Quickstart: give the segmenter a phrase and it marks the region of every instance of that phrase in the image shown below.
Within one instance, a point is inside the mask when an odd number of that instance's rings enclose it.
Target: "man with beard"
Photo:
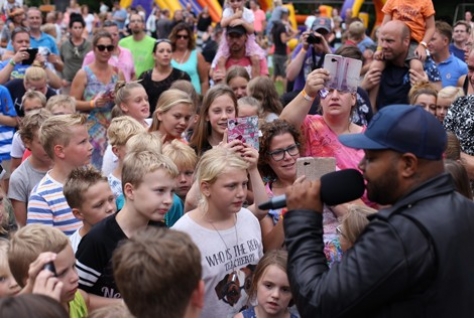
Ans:
[[[462,243],[470,243],[474,230],[474,203],[455,191],[452,177],[444,171],[443,154],[447,141],[446,133],[438,120],[419,106],[403,105],[392,105],[384,108],[376,114],[364,133],[341,135],[338,139],[346,146],[365,150],[365,156],[358,165],[367,181],[368,198],[372,201],[389,206],[368,218],[370,222],[352,248],[344,254],[340,263],[328,268],[324,251],[322,215],[323,207],[320,194],[321,185],[320,181],[293,184],[286,192],[288,212],[284,217],[284,228],[288,253],[288,273],[294,300],[302,317],[472,317],[474,313],[474,277],[472,271],[474,264],[474,247]]]
[[[132,35],[124,38],[119,42],[119,46],[130,50],[132,54],[135,67],[135,71],[137,79],[141,74],[141,73],[154,67],[153,50],[155,42],[155,39],[147,35],[145,31],[145,23],[143,17],[138,14],[132,14],[130,17],[129,25]]]
[[[227,60],[225,67],[228,71],[230,67],[236,65],[241,66],[246,68],[251,77],[252,71],[252,64],[250,56],[247,56],[246,54],[247,30],[241,25],[236,26],[230,26],[226,28],[226,40],[229,47],[229,51],[230,55]],[[218,69],[217,65],[212,65],[211,76],[214,82],[216,83],[220,81],[224,78],[225,74],[225,70]],[[269,73],[266,59],[262,59],[260,62],[260,76],[268,76]]]

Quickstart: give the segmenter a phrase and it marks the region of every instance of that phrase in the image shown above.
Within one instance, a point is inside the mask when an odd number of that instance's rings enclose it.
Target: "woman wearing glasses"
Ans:
[[[351,122],[352,114],[356,106],[356,93],[345,91],[332,89],[328,89],[324,86],[329,80],[329,72],[324,69],[316,69],[308,75],[304,89],[283,109],[280,118],[285,120],[299,128],[300,126],[305,140],[305,149],[304,156],[315,157],[334,157],[336,160],[336,166],[340,169],[358,169],[359,163],[364,156],[363,150],[359,150],[346,147],[339,142],[338,136],[342,134],[352,134],[361,133],[366,128]],[[321,98],[320,101],[322,111],[322,115],[307,115],[315,98],[319,94]],[[367,204],[372,206],[375,204],[367,200],[366,195],[361,198]]]
[[[204,95],[207,91],[209,87],[209,67],[201,53],[197,52],[196,48],[194,35],[192,30],[187,23],[179,23],[173,28],[169,37],[171,41],[173,50],[171,65],[176,68],[185,72],[190,76],[192,84],[198,93]]]
[[[286,188],[291,185],[302,181],[303,177],[297,179],[296,172],[296,166],[297,160],[304,152],[304,148],[303,137],[296,127],[281,119],[275,121],[263,124],[261,128],[262,136],[260,139],[259,159],[258,166],[260,172],[266,182],[265,187],[268,197],[272,197],[285,194]],[[286,211],[285,207],[284,209],[275,209],[269,210],[267,216],[260,220],[264,249],[266,251],[281,248],[284,243],[283,216]],[[325,251],[329,264],[340,260],[341,254],[340,244],[336,231],[336,226],[338,225],[337,216],[326,206],[323,212],[324,233]]]
[[[171,41],[167,39],[158,39],[155,44],[153,50],[153,57],[155,65],[154,65],[153,69],[143,72],[140,76],[140,82],[143,86],[147,94],[150,105],[150,115],[154,112],[159,98],[163,92],[167,90],[171,87],[172,83],[178,80],[186,80],[191,81],[191,79],[187,73],[171,66],[171,61],[173,53]]]
[[[89,114],[88,115],[90,141],[94,148],[92,156],[91,162],[97,169],[101,169],[104,152],[107,146],[106,131],[111,119],[111,113],[114,103],[114,98],[113,94],[115,85],[119,79],[123,81],[123,74],[116,68],[111,66],[108,62],[115,48],[113,44],[112,36],[107,31],[99,31],[94,37],[92,42],[95,59],[91,64],[84,67],[77,73],[72,82],[70,95],[76,98],[76,110]]]

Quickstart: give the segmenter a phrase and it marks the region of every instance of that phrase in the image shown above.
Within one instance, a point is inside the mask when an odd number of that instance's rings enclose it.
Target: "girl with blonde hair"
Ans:
[[[237,314],[246,302],[247,291],[244,287],[251,277],[255,266],[262,255],[261,231],[258,220],[255,215],[262,217],[267,212],[258,210],[258,205],[267,199],[261,178],[257,168],[258,152],[246,144],[242,151],[237,153],[225,147],[216,147],[206,152],[200,160],[196,174],[196,179],[199,186],[201,198],[197,208],[190,211],[177,221],[173,228],[189,234],[200,250],[202,258],[203,272],[202,277],[205,283],[205,297],[201,317],[231,317]],[[246,197],[249,180],[252,184],[255,197],[255,204],[244,209],[243,205]]]

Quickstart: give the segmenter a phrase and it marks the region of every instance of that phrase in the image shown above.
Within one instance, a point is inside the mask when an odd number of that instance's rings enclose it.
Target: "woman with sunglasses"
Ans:
[[[304,145],[302,135],[296,127],[283,120],[277,119],[272,122],[264,123],[261,127],[262,136],[260,139],[259,157],[258,166],[260,173],[265,181],[265,186],[266,192],[269,198],[285,194],[286,188],[291,185],[302,181],[305,177],[297,178],[296,171],[296,164],[298,159],[304,152]],[[283,216],[287,209],[271,209],[265,217],[260,222],[264,251],[281,248],[284,243]],[[325,250],[329,265],[336,261],[339,261],[342,253],[336,230],[338,223],[336,215],[329,208],[325,207],[323,214]]]
[[[195,90],[200,94],[204,95],[207,91],[209,87],[209,66],[202,55],[196,49],[195,40],[193,32],[189,25],[185,23],[179,23],[173,28],[169,37],[171,41],[173,52],[171,64],[174,67],[187,73],[190,77]]]
[[[191,81],[191,79],[187,73],[171,66],[171,61],[173,53],[171,41],[167,39],[158,39],[155,44],[153,50],[154,68],[144,72],[140,75],[140,82],[143,86],[148,96],[148,99],[150,103],[150,115],[154,112],[159,98],[163,92],[167,90],[171,87],[172,83],[178,80],[184,80]]]
[[[111,34],[105,31],[99,31],[94,37],[92,42],[95,59],[91,64],[84,67],[77,73],[72,82],[70,94],[76,99],[76,110],[89,114],[88,115],[90,142],[94,146],[91,162],[99,171],[102,167],[102,162],[104,153],[107,146],[106,131],[111,119],[111,111],[114,105],[114,98],[113,94],[115,85],[118,80],[123,80],[123,73],[108,63],[115,48]]]

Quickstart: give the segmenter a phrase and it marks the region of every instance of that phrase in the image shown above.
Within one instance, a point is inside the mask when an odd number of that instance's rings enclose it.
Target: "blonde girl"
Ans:
[[[409,103],[412,105],[419,105],[423,107],[427,111],[434,115],[436,115],[437,96],[438,92],[434,86],[428,82],[420,82],[411,87],[408,96]]]
[[[194,148],[198,156],[201,156],[203,153],[222,142],[228,142],[223,140],[225,131],[227,130],[227,121],[236,117],[237,115],[237,101],[234,93],[230,87],[226,85],[220,84],[211,88],[206,94],[200,109],[199,118],[193,134],[190,141],[190,146]],[[239,141],[237,140],[230,142],[231,146],[237,146]]]
[[[452,86],[448,86],[441,89],[438,93],[437,97],[436,116],[442,123],[450,107],[457,98],[464,96],[464,92],[462,88]]]
[[[157,105],[152,118],[152,123],[149,129],[149,132],[159,132],[163,139],[164,143],[166,143],[176,139],[182,140],[182,136],[188,127],[191,119],[195,113],[195,107],[188,93],[182,91],[177,89],[169,89],[161,94],[158,100]]]
[[[337,231],[339,235],[340,242],[342,251],[345,252],[354,245],[357,239],[362,233],[368,224],[369,222],[368,217],[372,214],[376,213],[377,211],[370,207],[363,205],[358,205],[354,204],[349,206],[347,212],[344,216],[341,225],[337,226]]]
[[[235,316],[235,318],[296,318],[299,317],[289,311],[289,307],[293,304],[291,291],[287,273],[287,265],[288,253],[284,250],[271,250],[264,255],[257,265],[252,280],[249,292],[249,301],[258,303],[255,307],[249,307]]]
[[[147,94],[141,84],[137,82],[130,82],[126,83],[121,81],[115,85],[114,94],[114,99],[115,105],[111,113],[112,113],[111,118],[115,118],[121,116],[126,115],[131,117],[140,123],[144,128],[148,128],[150,125],[150,121],[148,118],[150,114],[150,107]],[[105,151],[102,166],[102,171],[103,175],[108,176],[118,167],[118,157],[113,153],[111,144],[107,140],[107,147]]]
[[[0,241],[0,298],[2,298],[16,295],[21,289],[14,278],[10,270],[8,262],[8,252],[9,244],[8,240],[2,238]]]
[[[258,152],[245,144],[244,150],[237,153],[223,146],[214,148],[205,153],[200,160],[196,174],[196,179],[199,186],[201,198],[197,208],[187,213],[177,221],[173,228],[189,234],[201,252],[203,269],[202,277],[205,283],[205,297],[201,317],[232,317],[238,313],[247,300],[248,285],[254,269],[262,254],[261,232],[258,220],[255,215],[261,217],[266,213],[257,209],[258,205],[267,199],[263,185],[257,169]],[[243,204],[247,195],[248,175],[253,186],[256,204],[243,209]]]

